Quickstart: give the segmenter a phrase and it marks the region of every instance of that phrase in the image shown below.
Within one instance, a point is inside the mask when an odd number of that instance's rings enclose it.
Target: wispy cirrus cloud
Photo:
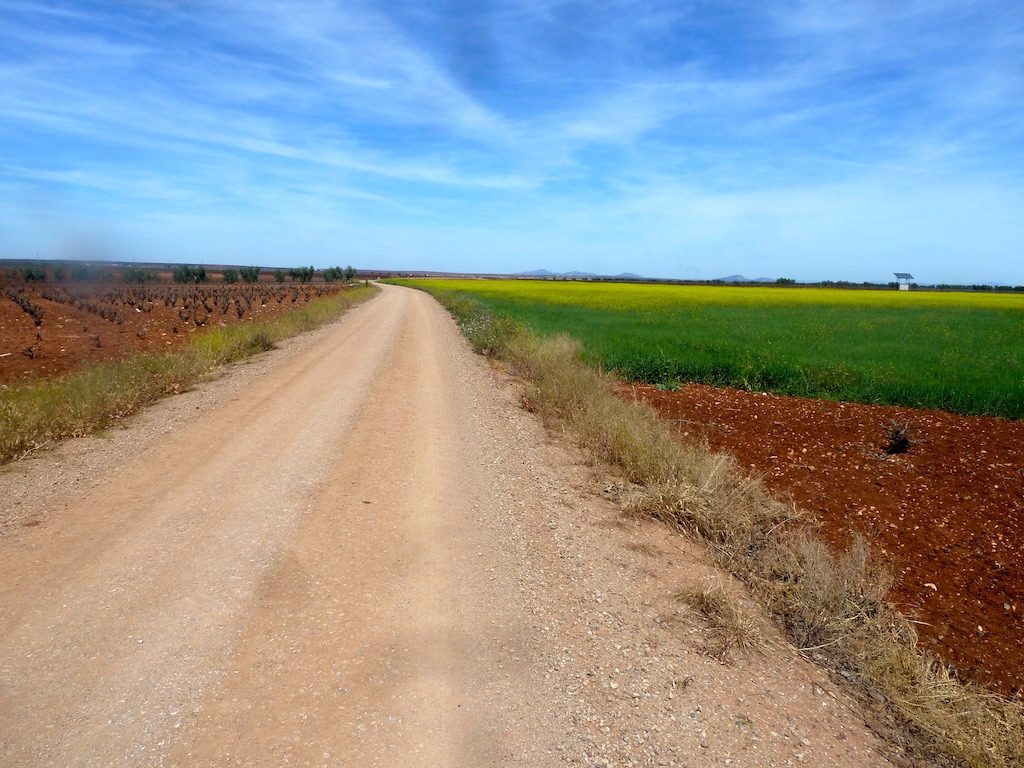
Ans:
[[[297,242],[330,246],[343,230],[358,238],[364,259],[424,257],[423,266],[489,266],[488,257],[513,267],[516,243],[523,247],[523,269],[568,252],[577,267],[612,258],[609,242],[632,264],[651,253],[646,272],[667,275],[691,268],[684,259],[760,259],[801,276],[821,267],[809,256],[793,263],[784,253],[834,253],[836,237],[860,245],[875,261],[844,255],[872,273],[883,266],[886,236],[906,252],[949,253],[950,242],[1001,265],[1021,230],[1009,215],[1024,186],[1024,10],[1008,0],[982,5],[959,0],[889,4],[870,2],[693,3],[662,0],[584,4],[550,0],[445,3],[309,0],[118,5],[11,0],[0,7],[0,204],[21,218],[0,223],[9,253],[33,253],[44,235],[24,211],[41,198],[100,229],[127,233],[118,242],[177,242],[176,255],[235,252],[220,241],[252,244],[252,219],[260,219],[259,252]],[[987,201],[984,209],[963,202],[968,197]],[[956,237],[942,230],[956,218]],[[814,227],[799,213],[813,210]]]

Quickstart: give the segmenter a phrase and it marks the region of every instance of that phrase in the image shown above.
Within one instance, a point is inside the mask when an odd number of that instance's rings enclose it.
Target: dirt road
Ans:
[[[719,577],[686,544],[653,524],[624,519],[602,492],[601,475],[516,406],[516,388],[471,354],[448,316],[425,294],[386,286],[381,296],[341,320],[191,393],[166,400],[108,437],[76,441],[3,470],[0,481],[0,764],[6,766],[222,765],[411,766],[684,765],[882,765],[881,746],[829,682],[799,659],[766,627],[764,653],[725,665],[701,653],[703,626],[671,597],[687,581]]]

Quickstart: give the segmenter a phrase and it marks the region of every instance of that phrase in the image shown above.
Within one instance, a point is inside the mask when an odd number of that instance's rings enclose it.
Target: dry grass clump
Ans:
[[[209,329],[195,336],[189,345],[176,352],[160,354],[136,354],[56,378],[13,385],[0,389],[0,463],[10,461],[56,440],[89,434],[105,427],[163,396],[187,390],[217,367],[272,348],[278,341],[336,318],[349,307],[374,295],[379,289],[372,287],[352,289],[329,297],[315,299],[302,307],[270,320]]]
[[[756,622],[739,608],[736,598],[731,595],[720,585],[708,582],[699,587],[694,586],[683,589],[675,597],[701,615],[709,626],[710,632],[706,649],[709,654],[724,661],[728,660],[734,651],[749,652],[759,648],[763,641]]]
[[[812,523],[772,498],[730,458],[709,452],[704,446],[681,442],[649,406],[616,398],[608,376],[582,362],[578,343],[565,335],[541,339],[510,319],[495,317],[467,296],[435,294],[452,311],[476,349],[504,361],[527,382],[524,403],[551,424],[563,426],[602,460],[619,469],[625,478],[643,488],[631,504],[635,510],[658,518],[710,546],[718,562],[759,594],[800,651],[820,662],[846,681],[879,718],[890,722],[914,752],[944,764],[1006,768],[1024,765],[1024,712],[1020,703],[1008,701],[957,679],[949,668],[917,649],[913,625],[886,602],[891,577],[875,563],[862,537],[837,556],[815,535]],[[728,650],[751,636],[724,596],[710,589],[682,597],[706,617]]]
[[[786,531],[750,565],[751,576],[774,585],[777,603],[774,607],[798,649],[808,652],[847,642],[858,629],[878,620],[884,611],[886,597],[892,582],[891,574],[874,562],[864,538],[857,534],[847,549],[837,556],[807,528]]]
[[[782,536],[776,546],[764,551],[765,560],[753,569],[756,578],[764,578],[773,612],[781,621],[798,649],[817,659],[853,685],[867,702],[881,702],[895,712],[917,742],[920,749],[933,757],[972,767],[1024,765],[1024,710],[1018,702],[1007,701],[976,686],[960,682],[948,667],[917,648],[917,636],[912,624],[885,601],[893,577],[873,559],[864,538],[856,535],[847,549],[836,556],[806,528]]]

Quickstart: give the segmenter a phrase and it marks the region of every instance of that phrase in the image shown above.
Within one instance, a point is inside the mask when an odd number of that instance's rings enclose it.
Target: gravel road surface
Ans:
[[[887,751],[841,694],[765,625],[762,651],[723,662],[706,654],[706,626],[672,596],[689,583],[721,582],[757,616],[735,585],[704,562],[699,550],[654,523],[625,517],[615,504],[615,484],[577,449],[518,407],[518,385],[471,353],[447,313],[423,293],[385,285],[381,295],[330,326],[299,338],[182,396],[168,398],[104,436],[72,441],[0,470],[0,766],[682,766],[885,765]]]

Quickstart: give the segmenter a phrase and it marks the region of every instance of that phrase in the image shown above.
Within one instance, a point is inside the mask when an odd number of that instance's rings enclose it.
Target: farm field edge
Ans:
[[[672,389],[687,381],[805,397],[938,409],[957,413],[1021,418],[1024,414],[1024,295],[879,291],[812,288],[649,285],[508,280],[406,280],[401,283],[431,291],[454,291],[469,294],[493,311],[516,318],[543,336],[566,331],[582,342],[587,359],[634,381]]]
[[[107,427],[159,398],[186,390],[218,367],[270,349],[281,340],[331,321],[352,307],[376,295],[380,288],[368,286],[345,289],[328,296],[314,298],[304,305],[263,320],[208,328],[190,335],[186,344],[174,350],[131,353],[57,376],[11,383],[0,389],[0,464],[14,460],[53,441],[92,433]]]

